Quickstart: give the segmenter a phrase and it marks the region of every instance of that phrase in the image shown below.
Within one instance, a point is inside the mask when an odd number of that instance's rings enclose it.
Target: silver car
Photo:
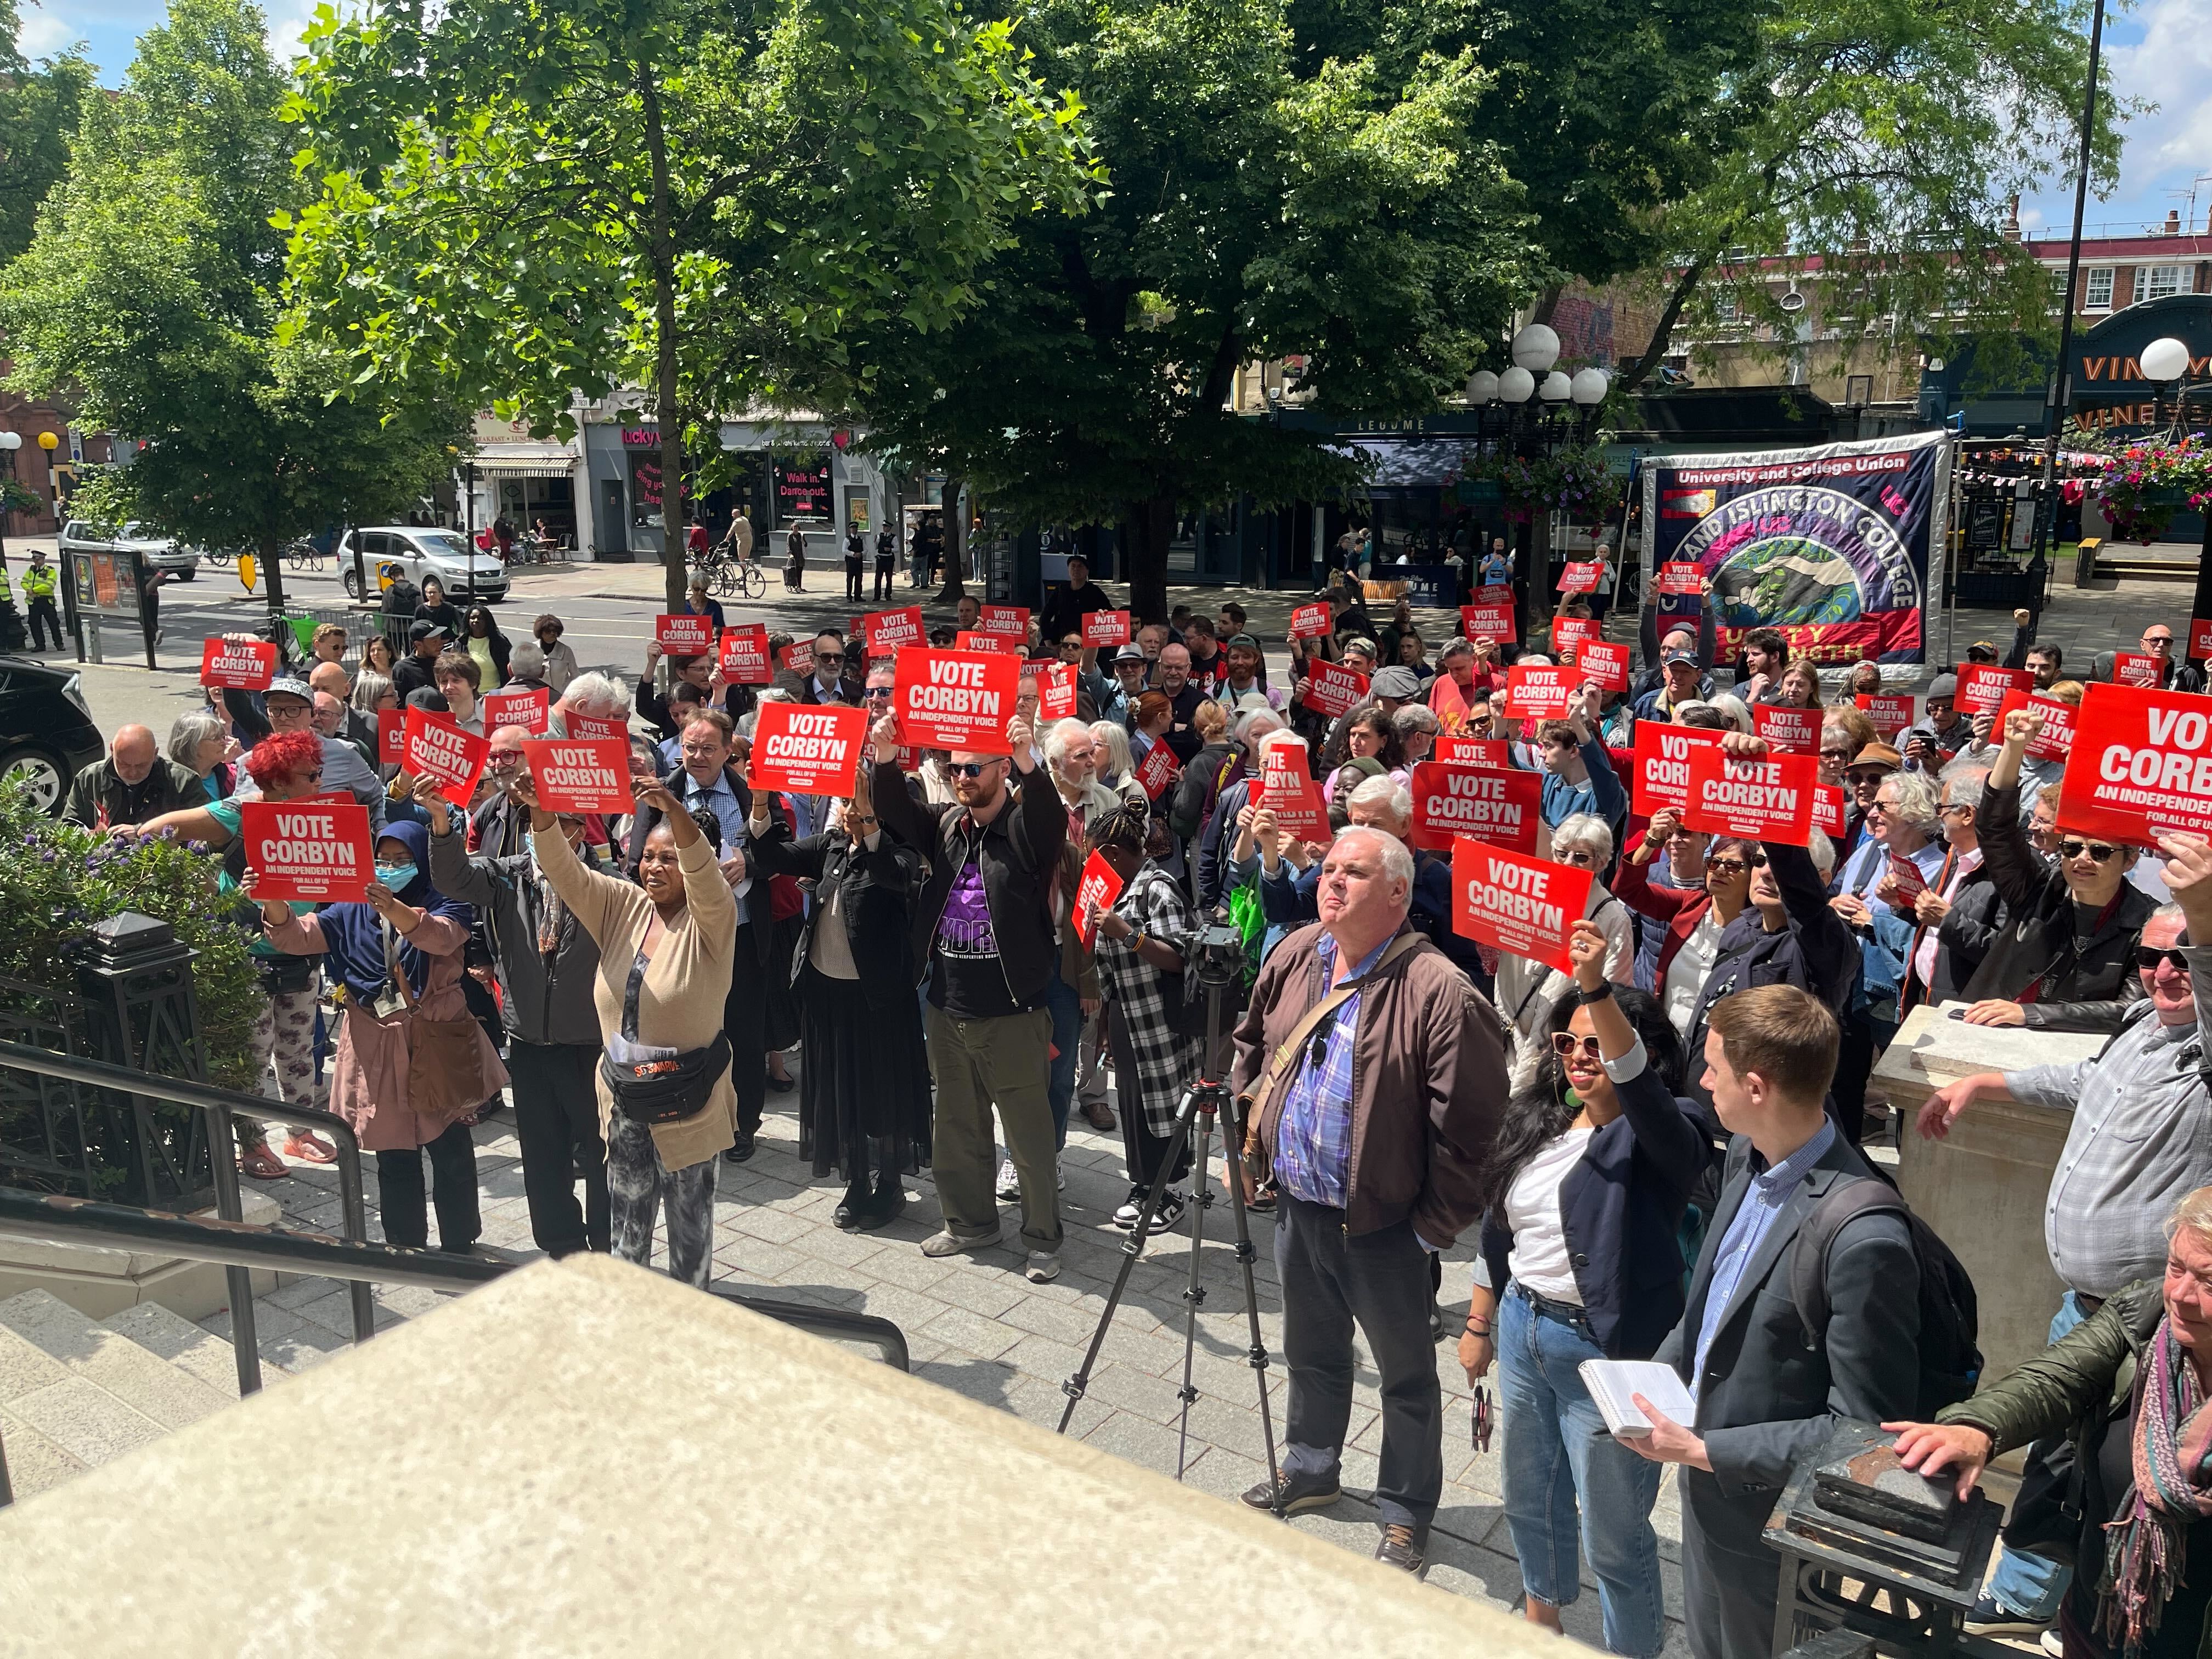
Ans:
[[[466,603],[472,572],[475,599],[494,604],[506,598],[508,587],[508,572],[496,555],[471,549],[459,532],[424,526],[362,526],[349,532],[337,544],[337,562],[347,594],[361,599],[363,573],[371,598],[384,586],[380,577],[396,566],[419,588],[425,575],[437,576],[450,602]],[[361,555],[356,571],[356,548]]]
[[[196,576],[202,556],[199,551],[179,542],[173,534],[149,520],[128,521],[118,528],[85,520],[71,520],[64,526],[57,544],[64,554],[70,550],[138,552],[149,568],[173,572],[178,580],[189,581]]]

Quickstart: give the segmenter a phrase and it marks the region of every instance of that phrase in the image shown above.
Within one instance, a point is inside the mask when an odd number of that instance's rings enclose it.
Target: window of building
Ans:
[[[2191,292],[2193,285],[2193,269],[2188,265],[2137,266],[2135,273],[2134,300],[2138,302]]]
[[[2112,308],[2115,271],[2110,267],[2088,268],[2085,272],[2085,292],[2083,307],[2085,311],[2104,311]]]
[[[1736,322],[1739,314],[1737,297],[1732,293],[1724,293],[1717,295],[1714,301],[1715,317],[1717,321],[1724,324]]]

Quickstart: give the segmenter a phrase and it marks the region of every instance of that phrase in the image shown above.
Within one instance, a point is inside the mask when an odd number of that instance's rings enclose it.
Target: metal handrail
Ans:
[[[150,1211],[66,1196],[0,1189],[0,1235],[129,1251],[159,1249],[188,1259],[358,1280],[416,1285],[435,1290],[466,1291],[505,1275],[519,1263],[338,1239],[322,1235]],[[710,1285],[710,1292],[793,1327],[872,1345],[902,1371],[910,1365],[907,1340],[896,1324],[883,1317],[814,1306]]]
[[[328,1134],[336,1145],[343,1224],[347,1240],[360,1246],[368,1243],[361,1144],[350,1125],[336,1114],[68,1055],[12,1042],[0,1042],[0,1066],[197,1109],[207,1115],[210,1164],[220,1218],[229,1223],[242,1223],[242,1203],[234,1153],[233,1115],[240,1114]],[[247,1269],[232,1264],[225,1275],[232,1309],[234,1354],[241,1394],[257,1392],[262,1385],[253,1298]],[[356,1341],[367,1341],[374,1334],[374,1309],[369,1283],[356,1279],[349,1285],[349,1309]]]

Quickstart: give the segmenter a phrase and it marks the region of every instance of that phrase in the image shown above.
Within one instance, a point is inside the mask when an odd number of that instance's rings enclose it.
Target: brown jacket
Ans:
[[[1361,997],[1353,1060],[1352,1122],[1346,1225],[1355,1235],[1376,1231],[1411,1217],[1419,1238],[1442,1249],[1483,1213],[1489,1153],[1510,1094],[1498,1018],[1462,970],[1425,939],[1373,976]],[[1317,943],[1323,930],[1313,923],[1285,937],[1267,957],[1237,1029],[1231,1087],[1241,1097],[1255,1087],[1267,1060],[1325,993]],[[1272,1159],[1283,1102],[1292,1068],[1258,1105],[1261,1139]]]

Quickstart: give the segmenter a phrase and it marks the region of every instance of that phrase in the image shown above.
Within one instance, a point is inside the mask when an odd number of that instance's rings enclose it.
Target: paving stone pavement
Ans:
[[[1021,1273],[1017,1213],[1006,1207],[1003,1244],[968,1255],[931,1261],[917,1247],[941,1222],[929,1173],[908,1177],[905,1215],[877,1232],[845,1233],[830,1220],[842,1187],[834,1176],[816,1181],[796,1155],[797,1126],[790,1096],[772,1097],[755,1158],[744,1165],[720,1164],[716,1209],[717,1280],[789,1298],[882,1316],[906,1332],[915,1376],[1050,1428],[1067,1402],[1060,1385],[1078,1369],[1124,1258],[1124,1236],[1108,1219],[1128,1192],[1118,1132],[1097,1133],[1076,1116],[1065,1154],[1063,1273],[1054,1284],[1030,1285]],[[1172,1477],[1228,1499],[1265,1478],[1265,1432],[1248,1346],[1245,1310],[1218,1160],[1200,1279],[1205,1292],[1190,1358],[1193,1401],[1186,1442],[1180,1425],[1188,1230],[1151,1242],[1136,1265],[1069,1431],[1089,1443]],[[1506,1607],[1516,1604],[1521,1584],[1500,1501],[1504,1425],[1486,1455],[1471,1450],[1471,1394],[1454,1348],[1468,1300],[1471,1239],[1446,1259],[1443,1298],[1450,1338],[1436,1350],[1444,1401],[1445,1487],[1429,1547],[1430,1585]],[[258,1338],[265,1361],[288,1373],[311,1366],[351,1341],[345,1289],[332,1280],[303,1278],[257,1300]],[[1366,1555],[1379,1537],[1369,1494],[1376,1473],[1380,1425],[1376,1372],[1362,1342],[1340,1504],[1287,1522]],[[510,1112],[501,1112],[475,1129],[485,1244],[519,1261],[534,1259]],[[328,1170],[295,1164],[290,1178],[265,1185],[294,1228],[338,1231],[337,1181]],[[1265,1217],[1255,1255],[1272,1427],[1279,1444],[1284,1413],[1279,1298]],[[1686,1651],[1680,1626],[1679,1522],[1670,1477],[1653,1518],[1660,1543],[1670,1657]],[[436,1306],[439,1293],[407,1287],[377,1289],[380,1327]],[[1569,1634],[1601,1646],[1595,1583],[1583,1569],[1584,1594],[1564,1612]],[[201,1322],[228,1340],[228,1311]],[[370,1232],[379,1237],[372,1179]]]

